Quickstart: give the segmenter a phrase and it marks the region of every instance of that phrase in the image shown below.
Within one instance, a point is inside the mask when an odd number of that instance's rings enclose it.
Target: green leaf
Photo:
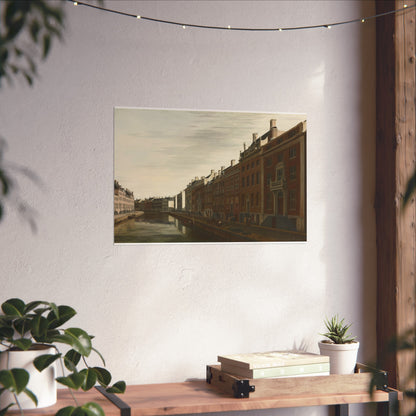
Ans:
[[[92,370],[96,372],[98,381],[103,387],[107,387],[110,383],[112,378],[111,373],[107,370],[101,367],[93,367],[93,369]]]
[[[96,384],[97,380],[97,374],[93,369],[89,368],[85,369],[84,369],[79,373],[83,373],[85,375],[85,379],[84,382],[81,387],[84,391],[90,390]]]
[[[51,42],[51,37],[49,34],[45,34],[43,38],[43,59],[45,59],[48,55],[50,50]]]
[[[9,41],[16,37],[22,29],[24,25],[25,21],[24,17],[20,17],[22,18],[15,19],[12,24],[8,26],[8,30],[6,34],[6,39]]]
[[[30,390],[26,388],[23,391],[33,402],[36,406],[36,408],[38,404],[38,400],[35,394]]]
[[[33,344],[31,340],[26,338],[21,338],[19,339],[9,340],[9,342],[17,347],[22,350],[28,350],[32,345]]]
[[[15,405],[15,403],[12,403],[10,404],[6,407],[2,409],[0,409],[0,416],[5,416],[7,412],[10,407]]]
[[[126,388],[126,383],[123,381],[118,381],[111,387],[106,389],[106,392],[111,393],[117,394],[124,393]]]
[[[60,317],[59,316],[59,313],[58,308],[56,304],[52,302],[51,303],[50,301],[49,306],[53,314],[55,314],[56,318]]]
[[[41,372],[42,371],[48,367],[54,362],[61,357],[62,354],[58,353],[60,354],[46,354],[36,357],[33,361],[33,363],[36,369]]]
[[[19,318],[14,321],[13,325],[17,332],[22,336],[24,336],[31,328],[31,320],[29,319],[25,316],[26,317]]]
[[[0,61],[2,65],[7,61],[9,54],[9,53],[8,49],[4,48],[0,48]]]
[[[40,315],[36,315],[33,319],[31,323],[31,333],[34,338],[38,341],[41,342],[42,339],[44,339],[47,333],[49,322],[48,324],[48,320],[44,317]]]
[[[25,308],[25,313],[27,313],[33,310],[39,306],[42,305],[48,305],[48,302],[40,301],[32,301],[27,304]],[[47,310],[47,308],[43,309],[46,310]]]
[[[77,390],[82,386],[85,381],[86,375],[85,373],[81,373],[75,372],[65,377],[60,377],[56,378],[57,382],[66,386],[72,389]]]
[[[54,337],[54,341],[64,343],[71,346],[72,348],[83,356],[88,357],[91,352],[91,339],[87,333],[83,330],[79,328],[69,328],[64,331],[64,334],[61,334]]]
[[[81,406],[88,416],[105,416],[105,414],[102,408],[97,403],[91,402],[89,402],[82,406]]]
[[[101,353],[96,349],[93,346],[92,349],[100,358],[104,366],[106,365],[105,362],[105,360]],[[90,338],[92,339],[93,338],[90,334]]]
[[[416,188],[416,169],[412,176],[409,180],[407,184],[406,190],[403,199],[403,207],[408,203],[413,193],[415,192]]]
[[[23,75],[25,78],[28,84],[31,86],[33,85],[33,78],[26,72],[24,72]]]
[[[10,370],[0,370],[0,384],[7,389],[14,393],[18,394],[23,391],[26,387],[29,381],[29,374],[26,370],[19,368],[14,368]]]
[[[67,369],[71,371],[76,371],[76,367],[80,360],[81,356],[79,353],[72,349],[65,354],[64,359],[64,364]]]
[[[21,317],[24,315],[25,303],[20,299],[16,298],[12,298],[3,303],[1,307],[4,313],[11,316]]]
[[[0,339],[7,339],[12,338],[14,334],[14,330],[10,327],[3,326],[5,327],[0,327]]]
[[[90,402],[80,406],[76,407],[70,406],[60,409],[54,416],[105,416],[105,414],[101,407],[97,403]]]
[[[72,415],[75,408],[74,406],[69,406],[62,408],[54,415],[57,416],[70,416]]]
[[[34,42],[37,43],[38,39],[38,35],[41,28],[41,26],[38,20],[34,19],[30,24],[30,34]]]
[[[52,329],[58,328],[72,318],[76,313],[76,311],[71,307],[65,305],[61,305],[57,307],[55,304],[55,308],[48,314],[47,319],[49,322],[49,328]]]

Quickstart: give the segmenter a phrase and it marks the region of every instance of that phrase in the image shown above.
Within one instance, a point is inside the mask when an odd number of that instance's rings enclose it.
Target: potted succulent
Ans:
[[[17,405],[22,413],[24,409],[50,406],[56,402],[57,382],[73,390],[90,390],[98,383],[112,393],[122,393],[125,389],[125,381],[119,381],[110,387],[111,373],[103,367],[88,366],[87,359],[94,350],[105,366],[104,358],[92,345],[92,337],[82,329],[73,327],[61,328],[77,313],[72,307],[43,301],[35,301],[27,303],[20,299],[12,298],[1,304],[0,321],[0,416],[4,415],[12,405]],[[104,412],[98,404],[92,402],[79,406],[73,395],[76,406],[66,407],[58,411],[59,416],[84,415],[104,416]],[[60,362],[61,375],[57,377],[55,365]],[[62,346],[66,351],[65,355],[61,350]],[[79,370],[80,362],[84,367]]]
[[[325,355],[330,357],[330,374],[350,374],[354,373],[357,359],[359,344],[355,337],[351,336],[348,331],[352,324],[345,324],[343,319],[339,319],[338,314],[329,319],[324,320],[327,332],[321,335],[325,336],[327,339],[319,342],[320,354]]]

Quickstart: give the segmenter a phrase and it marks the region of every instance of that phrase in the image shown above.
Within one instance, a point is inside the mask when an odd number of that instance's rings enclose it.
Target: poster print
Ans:
[[[114,243],[194,243],[306,241],[306,118],[304,114],[282,114],[124,108],[116,107],[114,114]]]

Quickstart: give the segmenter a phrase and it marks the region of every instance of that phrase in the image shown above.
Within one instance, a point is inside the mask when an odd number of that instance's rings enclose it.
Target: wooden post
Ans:
[[[377,348],[381,367],[389,372],[389,384],[400,389],[415,388],[415,379],[408,380],[409,371],[413,369],[415,364],[415,351],[407,353],[388,353],[387,346],[388,342],[416,325],[415,291],[416,260],[415,201],[414,195],[404,209],[402,202],[407,183],[416,168],[415,118],[415,28],[416,10],[412,7],[407,10],[377,19],[377,48],[376,52],[377,68],[377,126],[376,149],[376,187],[375,208],[376,212],[378,284],[377,295]],[[376,1],[376,10],[377,14],[412,6],[416,1],[390,0],[392,1]],[[415,404],[404,401],[403,414],[408,414]]]

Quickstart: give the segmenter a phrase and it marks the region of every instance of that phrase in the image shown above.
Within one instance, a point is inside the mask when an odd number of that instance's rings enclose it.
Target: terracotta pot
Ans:
[[[338,344],[323,342],[319,342],[320,354],[330,357],[330,374],[350,374],[354,373],[356,364],[358,351],[359,347],[359,342],[355,342],[343,344]]]
[[[46,407],[55,404],[57,400],[57,384],[55,379],[56,373],[56,368],[55,363],[40,372],[33,366],[33,360],[38,356],[46,354],[56,354],[56,349],[48,345],[37,344],[31,349],[26,351],[14,350],[3,351],[0,355],[0,370],[15,368],[23,368],[30,374],[29,382],[26,388],[32,391],[36,396],[38,400],[38,406],[23,392],[18,395],[18,399],[20,404],[23,409],[30,409]],[[0,408],[4,408],[11,403],[15,403],[14,395],[5,390],[0,396]],[[17,410],[17,406],[13,406],[10,410]]]

